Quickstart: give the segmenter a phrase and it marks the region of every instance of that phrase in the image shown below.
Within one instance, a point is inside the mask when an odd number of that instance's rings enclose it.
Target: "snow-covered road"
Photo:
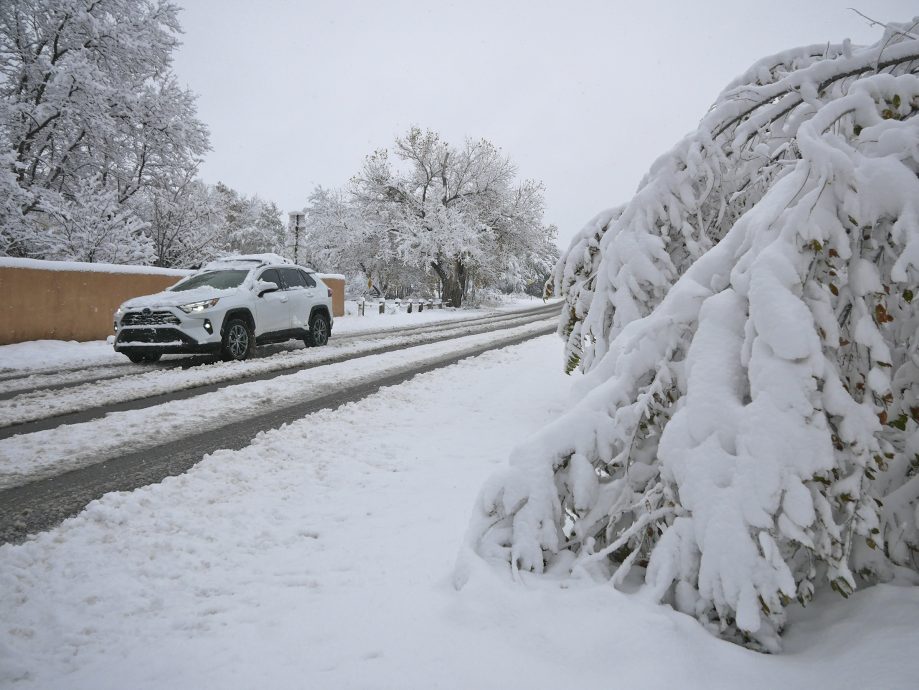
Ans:
[[[272,356],[245,362],[215,362],[187,368],[174,367],[145,369],[138,372],[135,365],[127,375],[109,376],[95,368],[81,371],[89,380],[85,382],[74,378],[80,371],[70,371],[59,375],[47,374],[0,382],[0,392],[5,382],[8,386],[29,384],[34,390],[24,391],[0,402],[0,429],[98,407],[217,384],[263,379],[268,375],[287,373],[355,358],[527,324],[558,313],[557,304],[520,313],[493,316],[439,326],[417,327],[392,331],[385,335],[379,332],[335,339],[327,347],[315,349],[298,349],[278,352]],[[18,429],[10,429],[7,433],[0,432],[0,437],[22,432]]]
[[[55,529],[21,544],[0,546],[0,687],[53,689],[236,688],[613,688],[915,688],[918,602],[915,588],[875,587],[846,600],[827,596],[791,616],[784,656],[764,656],[713,638],[693,619],[601,583],[529,577],[515,584],[507,574],[473,562],[469,584],[456,592],[451,575],[473,501],[486,476],[505,463],[510,449],[566,408],[569,380],[560,373],[559,339],[548,336],[425,374],[334,411],[323,411],[260,436],[246,449],[213,453],[186,474],[135,491],[109,494]]]

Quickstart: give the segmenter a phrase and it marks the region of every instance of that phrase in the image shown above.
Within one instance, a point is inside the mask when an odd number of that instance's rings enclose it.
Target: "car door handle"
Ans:
[[[282,296],[280,299],[280,301],[286,303],[288,300],[289,299],[285,296]]]

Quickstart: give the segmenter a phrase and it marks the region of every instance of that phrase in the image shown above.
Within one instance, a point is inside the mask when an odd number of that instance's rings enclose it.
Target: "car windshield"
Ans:
[[[245,270],[218,270],[193,275],[172,287],[169,291],[185,291],[201,287],[211,287],[217,289],[226,289],[238,287],[243,283],[249,271]]]

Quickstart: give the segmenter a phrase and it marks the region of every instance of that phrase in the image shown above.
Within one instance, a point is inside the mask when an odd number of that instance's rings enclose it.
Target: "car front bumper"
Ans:
[[[220,330],[222,323],[222,314],[213,314],[206,312],[190,315],[174,307],[161,307],[157,308],[128,310],[114,323],[116,335],[114,349],[119,352],[148,353],[210,353],[219,351],[221,346]]]

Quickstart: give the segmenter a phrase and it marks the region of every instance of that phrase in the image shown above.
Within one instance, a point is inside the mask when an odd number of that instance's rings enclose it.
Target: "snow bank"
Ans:
[[[113,350],[113,346],[104,340],[85,342],[54,340],[39,340],[0,346],[0,371],[6,372],[48,369],[55,370],[85,366],[104,366],[110,364],[119,364],[125,362],[127,358]]]

